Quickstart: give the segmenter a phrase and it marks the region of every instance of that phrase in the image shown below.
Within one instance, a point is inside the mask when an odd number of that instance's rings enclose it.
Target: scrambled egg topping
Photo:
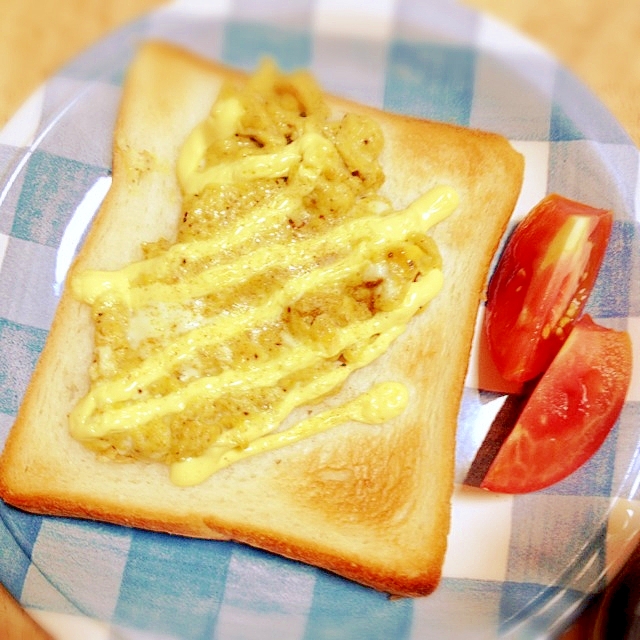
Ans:
[[[283,432],[277,429],[294,408],[312,403],[337,390],[351,372],[373,361],[403,331],[408,321],[439,291],[442,279],[438,249],[426,231],[456,207],[456,194],[443,187],[428,193],[403,211],[395,211],[379,190],[385,178],[378,159],[384,143],[380,127],[372,118],[350,113],[332,121],[321,91],[306,71],[283,75],[267,61],[245,85],[225,84],[209,115],[186,139],[178,160],[177,173],[183,193],[182,220],[174,243],[164,239],[143,246],[144,259],[115,272],[85,271],[76,275],[71,284],[75,296],[92,307],[95,330],[95,353],[90,390],[70,415],[71,433],[89,447],[114,459],[155,461],[171,465],[171,478],[178,484],[197,484],[220,468],[247,455],[283,445],[348,420],[380,423],[400,413],[408,400],[405,387],[392,382],[378,386],[350,402],[309,419]]]

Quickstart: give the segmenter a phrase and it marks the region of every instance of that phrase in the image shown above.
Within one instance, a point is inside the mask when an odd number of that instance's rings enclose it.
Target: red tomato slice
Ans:
[[[595,208],[552,194],[537,205],[518,226],[508,241],[488,288],[485,327],[490,352],[499,372],[507,381],[524,382],[539,376],[547,367],[564,341],[573,323],[579,316],[594,284],[605,253],[613,221],[613,212]]]
[[[631,343],[628,333],[605,328],[596,324],[586,315],[576,323],[555,359],[537,384],[522,411],[513,430],[503,443],[480,486],[493,491],[508,493],[523,493],[539,490],[561,480],[577,469],[595,453],[604,441],[620,414],[630,382],[632,366]]]

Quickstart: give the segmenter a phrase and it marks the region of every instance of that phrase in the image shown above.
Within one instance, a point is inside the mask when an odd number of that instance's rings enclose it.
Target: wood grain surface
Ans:
[[[590,88],[611,111],[637,145],[640,146],[640,0],[463,0],[467,5],[493,15],[535,40],[551,52]],[[0,0],[0,128],[22,103],[47,77],[98,39],[130,20],[164,3],[159,0]],[[49,638],[0,587],[0,637],[8,640]],[[563,640],[590,638],[599,603],[598,599],[564,636]]]

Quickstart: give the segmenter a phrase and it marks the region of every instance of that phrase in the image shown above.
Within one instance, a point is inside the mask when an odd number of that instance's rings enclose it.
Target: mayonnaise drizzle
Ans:
[[[396,306],[340,328],[332,341],[315,343],[289,334],[284,324],[282,345],[269,357],[233,366],[213,374],[194,375],[162,396],[149,390],[184,362],[197,372],[198,353],[216,348],[271,323],[281,322],[286,310],[303,297],[360,278],[369,266],[384,274],[380,256],[428,231],[457,207],[457,193],[442,185],[418,198],[404,210],[379,215],[375,211],[328,227],[320,233],[296,239],[264,236],[266,230],[279,225],[302,207],[301,192],[292,193],[286,188],[229,227],[224,227],[206,239],[177,243],[156,256],[133,263],[117,271],[89,270],[76,274],[70,283],[74,297],[92,306],[108,301],[125,306],[133,320],[151,312],[157,336],[169,335],[163,344],[140,364],[108,378],[98,379],[70,414],[70,433],[81,442],[104,438],[115,432],[126,432],[182,412],[195,402],[214,401],[230,394],[280,386],[287,380],[287,389],[272,406],[222,433],[206,452],[171,464],[171,481],[182,486],[198,484],[219,469],[248,456],[281,447],[350,420],[378,425],[401,414],[408,401],[408,389],[397,381],[380,384],[344,404],[325,410],[281,432],[277,429],[294,409],[314,402],[338,388],[352,372],[374,361],[404,330],[409,320],[439,292],[443,281],[442,271],[425,258],[424,266]],[[248,156],[206,167],[203,159],[211,140],[232,135],[244,113],[237,98],[220,100],[207,119],[188,136],[178,159],[177,174],[185,194],[197,194],[212,184],[236,183],[257,178],[282,178],[296,168],[298,178],[312,187],[329,161],[334,163],[337,152],[332,143],[312,127],[280,151]],[[286,264],[290,277],[252,306],[230,307],[203,319],[188,306],[223,288],[243,287],[253,276],[272,273]],[[161,311],[163,306],[180,307],[185,329],[171,334],[170,321]],[[181,264],[196,261],[206,265],[171,283]],[[145,322],[130,323],[144,333]],[[245,249],[258,236],[262,241]]]

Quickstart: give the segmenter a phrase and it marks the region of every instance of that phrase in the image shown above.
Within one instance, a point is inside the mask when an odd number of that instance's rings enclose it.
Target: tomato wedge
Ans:
[[[508,241],[488,288],[485,327],[490,352],[499,372],[504,379],[519,383],[534,379],[546,369],[564,341],[573,323],[579,316],[592,289],[605,253],[614,217],[611,211],[591,207],[552,193],[540,202],[517,227]]]
[[[576,470],[598,450],[614,425],[622,409],[631,378],[632,362],[631,342],[628,333],[602,327],[594,323],[586,314],[576,323],[557,356],[533,389],[513,429],[500,448],[480,486],[489,490],[506,493],[524,493],[539,490],[557,482]]]

